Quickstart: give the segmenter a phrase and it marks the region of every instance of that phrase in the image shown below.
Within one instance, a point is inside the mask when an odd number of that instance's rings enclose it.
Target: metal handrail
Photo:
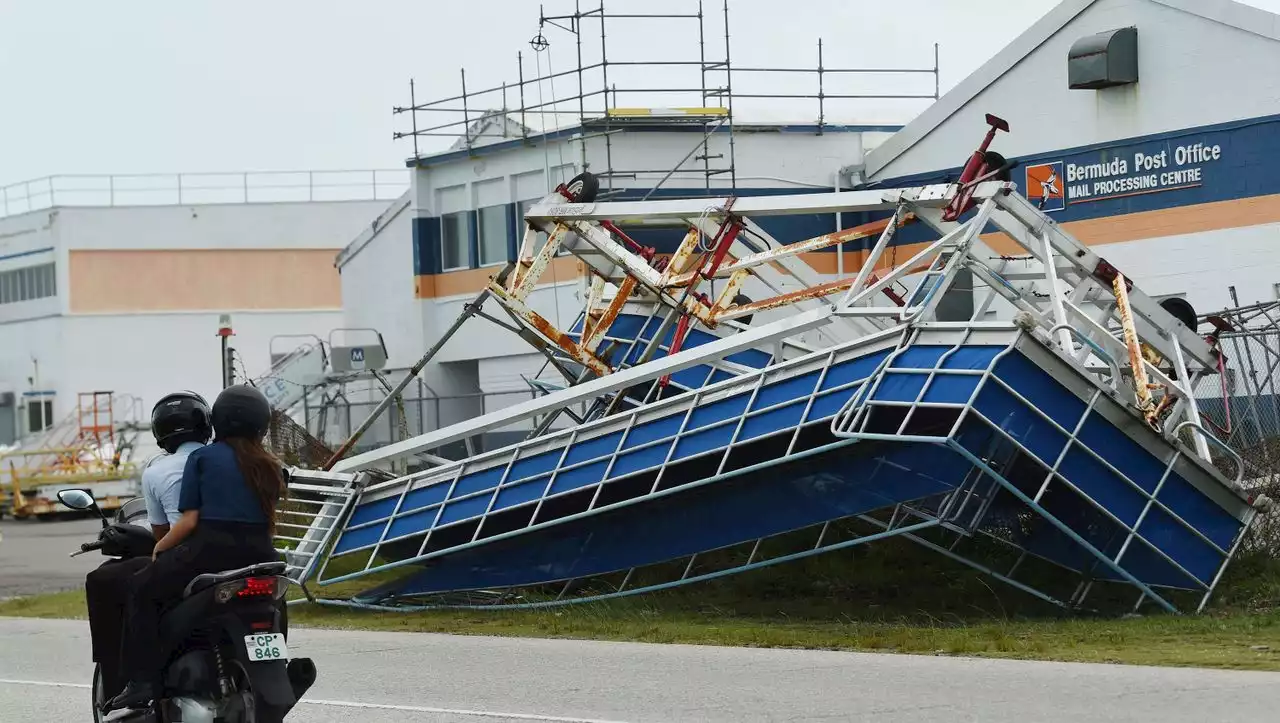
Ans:
[[[1050,329],[1049,336],[1051,337],[1058,332],[1064,330],[1068,332],[1083,344],[1091,349],[1095,355],[1108,364],[1112,371],[1111,384],[1113,389],[1117,389],[1121,375],[1118,363],[1110,353],[1106,351],[1098,344],[1068,323],[1061,323]]]
[[[0,217],[61,206],[83,206],[104,207],[239,203],[303,202],[367,200],[393,200],[409,189],[409,169],[339,169],[322,170],[175,173],[171,174],[71,174],[53,175],[0,186]]]
[[[1189,427],[1200,433],[1206,441],[1215,445],[1225,452],[1237,462],[1237,471],[1235,482],[1238,490],[1242,483],[1245,466],[1243,461],[1238,453],[1211,433],[1196,420],[1187,420],[1176,426],[1169,437],[1175,440],[1183,429]]]

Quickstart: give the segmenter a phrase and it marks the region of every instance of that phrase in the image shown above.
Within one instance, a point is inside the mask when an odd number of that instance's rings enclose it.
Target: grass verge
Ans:
[[[1069,617],[1024,595],[927,556],[913,555],[914,549],[888,544],[847,557],[829,556],[657,594],[536,611],[440,611],[405,613],[371,612],[304,604],[291,610],[291,624],[324,628],[767,647],[867,651],[1280,671],[1280,562],[1242,559],[1231,568],[1209,613],[1197,616],[1148,615],[1121,617]],[[0,616],[84,618],[83,592],[74,591],[0,602]],[[334,596],[355,590],[320,590]]]

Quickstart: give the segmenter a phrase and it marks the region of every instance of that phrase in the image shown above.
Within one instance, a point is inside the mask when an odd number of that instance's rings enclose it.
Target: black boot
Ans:
[[[103,713],[123,708],[139,708],[152,702],[158,695],[158,688],[154,683],[130,681],[121,693],[107,702],[103,709]]]

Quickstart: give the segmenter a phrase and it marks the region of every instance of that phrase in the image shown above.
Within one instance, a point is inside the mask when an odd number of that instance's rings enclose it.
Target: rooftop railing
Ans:
[[[86,206],[101,207],[212,204],[393,200],[410,188],[409,169],[367,169],[361,170],[305,171],[211,172],[165,174],[56,175],[0,186],[0,217],[60,206]]]

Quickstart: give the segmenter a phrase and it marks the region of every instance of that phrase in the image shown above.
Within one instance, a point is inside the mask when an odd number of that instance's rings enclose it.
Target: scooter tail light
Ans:
[[[218,603],[226,603],[233,599],[260,599],[265,598],[278,600],[283,598],[287,592],[289,581],[282,577],[270,576],[272,577],[249,577],[220,584],[215,590],[215,597]]]

